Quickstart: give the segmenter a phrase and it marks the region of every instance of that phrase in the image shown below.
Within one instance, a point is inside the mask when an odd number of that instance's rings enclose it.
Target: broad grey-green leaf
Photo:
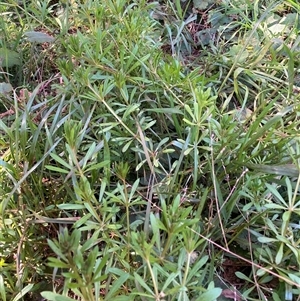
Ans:
[[[0,67],[11,67],[15,65],[20,65],[21,61],[20,62],[19,54],[16,52],[6,48],[0,48]]]
[[[288,26],[293,26],[298,23],[298,27],[299,25],[299,21],[298,19],[299,17],[297,13],[291,13],[287,14],[280,20],[280,24],[284,24]]]
[[[283,33],[286,28],[286,25],[282,24],[275,24],[273,25],[268,28],[271,33],[275,35],[276,34]]]
[[[75,300],[71,298],[66,296],[59,295],[59,294],[48,291],[45,291],[41,293],[41,296],[46,299],[50,301],[72,301]]]
[[[207,9],[208,6],[216,2],[214,1],[216,0],[193,0],[193,4],[195,9],[203,10]]]
[[[7,94],[13,90],[13,88],[11,84],[10,83],[6,83],[2,82],[4,83],[0,83],[0,94]]]
[[[211,289],[206,292],[202,294],[201,295],[198,299],[195,300],[199,301],[208,301],[215,300],[221,295],[222,291],[222,289],[220,288],[213,288]]]
[[[28,38],[28,40],[31,42],[40,43],[53,42],[54,40],[54,38],[47,34],[42,32],[32,31],[28,31],[23,34]]]
[[[243,123],[249,119],[253,113],[251,110],[245,107],[243,108],[238,109],[234,110],[236,111],[235,117],[239,122]]]
[[[211,27],[214,28],[218,29],[220,26],[224,25],[228,25],[232,20],[226,14],[221,12],[222,11],[211,11],[209,15],[209,19],[207,20],[211,23]]]

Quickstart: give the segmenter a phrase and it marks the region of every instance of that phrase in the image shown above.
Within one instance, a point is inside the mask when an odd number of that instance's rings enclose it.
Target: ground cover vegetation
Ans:
[[[300,248],[299,103],[300,78],[299,69],[299,20],[300,6],[297,1],[245,0],[168,1],[84,0],[45,1],[8,0],[0,2],[0,226],[0,300],[80,300],[84,301],[101,300],[186,300],[300,300]]]

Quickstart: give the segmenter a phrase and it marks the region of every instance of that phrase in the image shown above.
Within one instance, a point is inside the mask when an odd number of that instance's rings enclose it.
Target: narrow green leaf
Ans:
[[[105,300],[111,300],[109,299],[116,297],[114,296],[123,284],[129,277],[130,275],[127,273],[122,272],[124,273],[115,281],[114,281],[112,285],[109,289],[108,293],[105,297]]]
[[[284,244],[282,242],[281,244],[275,258],[275,263],[278,265],[280,265],[281,262],[283,257],[283,248]]]
[[[278,294],[275,292],[273,292],[272,295],[272,300],[275,301],[282,301]]]
[[[46,292],[42,292],[41,295],[44,298],[50,301],[73,301],[75,300],[71,298],[66,296],[59,295],[59,294],[48,291],[44,291]]]
[[[92,204],[85,202],[84,203],[85,207],[94,218],[99,222],[101,222],[101,220],[96,210],[92,205]]]
[[[168,231],[164,224],[163,224],[161,220],[157,219],[156,220],[157,225],[159,228],[160,229],[167,232]]]
[[[134,272],[134,277],[136,282],[146,289],[151,295],[153,295],[153,291],[146,283],[141,277],[140,275]]]
[[[266,184],[266,185],[268,189],[282,204],[287,206],[288,208],[288,206],[284,199],[283,198],[273,185],[271,185],[267,183]]]
[[[242,273],[240,272],[235,272],[235,275],[239,278],[243,280],[245,280],[250,283],[252,283],[252,280]]]
[[[290,221],[291,215],[291,211],[285,211],[282,216],[282,218],[283,222],[288,223]]]
[[[256,275],[259,277],[261,277],[266,274],[266,270],[262,269],[258,269],[256,272]]]
[[[284,206],[272,203],[268,204],[265,204],[264,207],[270,209],[275,209],[284,210],[287,208]]]
[[[77,160],[77,155],[76,150],[69,145],[70,144],[65,144],[66,149],[69,156],[74,164],[75,165],[76,165],[78,161]],[[65,164],[67,164],[66,161]]]
[[[289,273],[288,275],[292,281],[300,286],[300,277],[294,274]]]
[[[124,296],[119,295],[121,296],[117,296],[113,298],[113,301],[133,301],[135,300],[133,296],[123,295]]]
[[[256,170],[260,172],[262,172],[266,174],[272,174],[281,176],[298,177],[300,172],[298,167],[297,166],[293,164],[275,165],[255,164],[251,163],[247,163],[244,165],[250,169]]]
[[[23,300],[24,296],[29,292],[31,291],[34,286],[34,284],[29,284],[23,288],[12,300],[13,301]]]
[[[138,178],[133,184],[131,188],[131,191],[129,196],[129,200],[133,200],[132,199],[138,188],[139,187],[140,179]]]
[[[99,170],[103,168],[104,167],[108,166],[110,163],[110,161],[106,160],[104,161],[103,161],[99,163],[95,164],[96,163],[92,163],[88,164],[84,170],[86,172],[87,172],[95,170]]]
[[[0,168],[1,166],[3,167],[9,171],[10,173],[15,174],[16,172],[16,171],[15,167],[11,164],[6,162],[1,159],[0,160]]]
[[[191,271],[188,273],[187,282],[191,281],[194,276],[198,273],[199,273],[199,272],[207,262],[209,258],[206,254],[205,256],[201,257],[201,259],[196,261],[196,262],[192,267]]]
[[[1,296],[3,301],[6,301],[6,289],[4,284],[4,280],[2,274],[0,274],[0,296]]]
[[[70,170],[72,170],[72,166],[71,166],[61,158],[57,155],[55,153],[51,153],[50,156],[57,162],[64,166]]]
[[[10,136],[10,130],[0,118],[0,129],[4,131],[4,133]]]
[[[292,207],[293,207],[293,191],[291,182],[289,178],[287,176],[285,180],[288,193],[289,206]]]
[[[222,289],[220,288],[213,288],[208,291],[202,294],[201,295],[200,297],[195,300],[198,301],[208,301],[217,300],[217,298],[221,295],[222,291]]]
[[[50,247],[55,253],[57,255],[61,258],[65,260],[66,262],[67,260],[67,259],[60,249],[58,248],[54,242],[49,239],[47,240],[49,247],[50,245]]]
[[[59,167],[48,165],[46,165],[45,168],[49,170],[58,172],[59,173],[68,174],[69,172],[69,170],[66,170]]]
[[[82,204],[76,204],[69,203],[65,204],[61,204],[57,205],[58,208],[62,210],[80,210],[85,208],[86,207]]]
[[[122,151],[124,154],[126,152],[132,143],[134,141],[131,139],[123,146]]]
[[[69,268],[69,265],[61,261],[60,259],[52,257],[50,257],[49,256],[48,261],[49,259],[48,266],[58,268]]]
[[[139,109],[140,105],[139,103],[137,103],[129,105],[124,113],[122,118],[125,120],[128,116],[134,112],[135,113],[137,113]]]
[[[155,108],[147,109],[147,111],[152,112],[168,114],[178,114],[183,115],[182,109],[181,111],[179,108],[173,107],[175,108]]]
[[[247,149],[252,145],[261,137],[265,135],[265,133],[269,131],[273,126],[275,124],[281,120],[282,118],[282,116],[278,114],[279,115],[276,115],[269,120],[260,128],[247,139],[247,142],[243,145],[242,149]]]
[[[106,255],[102,257],[104,258],[98,258],[95,264],[94,269],[94,274],[96,278],[100,276],[101,274],[101,272],[107,263],[108,259],[109,261],[109,256],[107,253]]]
[[[91,159],[95,152],[96,147],[96,143],[94,141],[90,146],[88,150],[83,159],[81,167],[84,169],[88,161]]]
[[[259,237],[257,238],[259,242],[264,243],[276,242],[277,240],[273,238],[265,237]]]

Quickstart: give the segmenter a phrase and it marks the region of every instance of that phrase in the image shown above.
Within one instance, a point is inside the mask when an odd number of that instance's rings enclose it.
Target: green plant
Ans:
[[[298,142],[299,112],[298,58],[299,5],[292,1],[174,1],[88,1],[34,2],[9,0],[0,3],[2,56],[0,91],[1,106],[0,115],[0,295],[3,300],[39,300],[40,295],[49,300],[223,300],[227,298],[245,300],[299,300],[299,228],[297,220],[299,213],[299,149]]]

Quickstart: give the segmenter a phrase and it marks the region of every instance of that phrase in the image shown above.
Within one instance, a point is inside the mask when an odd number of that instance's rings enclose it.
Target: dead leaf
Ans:
[[[224,289],[222,292],[222,295],[227,298],[230,299],[234,300],[235,301],[241,301],[241,298],[239,293],[235,290],[228,289]]]

